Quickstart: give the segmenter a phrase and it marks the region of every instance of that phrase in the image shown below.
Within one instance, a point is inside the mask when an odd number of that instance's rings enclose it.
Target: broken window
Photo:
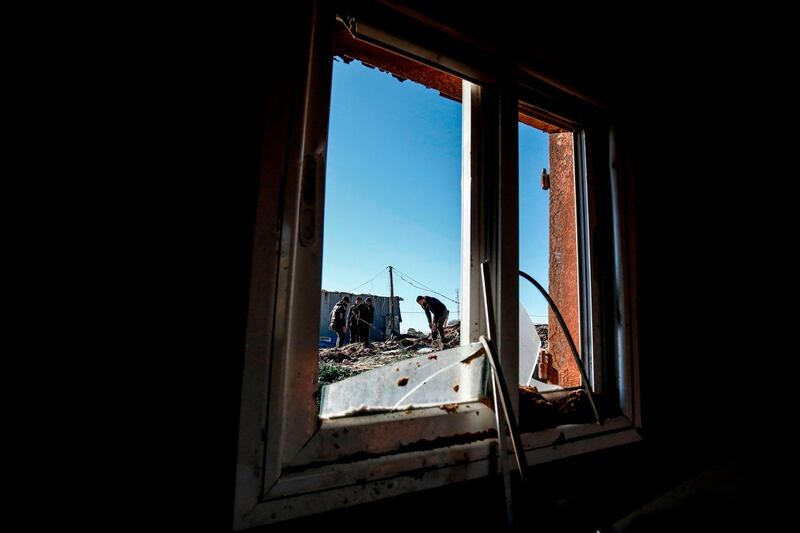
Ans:
[[[461,80],[377,48],[360,45],[341,27],[337,42],[341,50],[334,63],[325,194],[325,222],[320,320],[320,417],[330,418],[478,401],[485,396],[486,370],[483,359],[472,364],[459,364],[477,350],[477,345],[460,349],[459,302],[461,224]],[[425,309],[416,300],[418,295],[426,297]]]
[[[520,270],[538,282],[549,295],[561,315],[567,330],[563,328],[554,310],[533,283],[523,276],[520,281],[520,324],[519,329],[520,361],[520,427],[524,432],[569,423],[592,422],[593,413],[582,385],[580,364],[570,345],[570,336],[576,347],[581,345],[577,220],[577,212],[587,207],[576,203],[574,132],[551,124],[520,112],[519,117],[519,258]]]
[[[622,230],[606,114],[526,72],[504,72],[493,56],[383,3],[353,4],[354,13],[334,13],[332,4],[319,2],[306,15],[311,34],[293,34],[285,71],[270,89],[270,121],[258,201],[242,395],[236,494],[236,529],[244,528],[487,475],[491,470],[496,431],[491,401],[480,401],[486,372],[473,345],[486,331],[479,267],[486,260],[491,271],[497,351],[508,383],[528,383],[532,364],[522,339],[536,344],[524,315],[546,314],[551,343],[550,311],[534,306],[520,314],[521,290],[520,269],[526,269],[521,240],[530,230],[522,227],[525,196],[541,180],[541,165],[553,181],[555,170],[548,143],[548,161],[518,171],[526,148],[517,145],[520,112],[555,127],[573,144],[575,265],[568,274],[577,276],[576,296],[567,296],[565,307],[577,309],[576,339],[594,391],[603,393],[611,412],[622,415],[598,425],[574,424],[526,434],[523,443],[531,465],[578,453],[639,439],[634,429],[636,385],[625,304],[630,296],[626,283]],[[332,249],[358,248],[358,238],[328,234],[337,193],[344,217],[366,210],[369,230],[386,238],[368,250],[372,256],[399,244],[407,235],[400,234],[393,218],[411,193],[422,204],[431,190],[397,184],[396,194],[378,194],[354,210],[347,205],[347,190],[326,191],[338,173],[366,161],[349,161],[339,169],[334,166],[336,135],[330,134],[332,57],[356,59],[335,68],[364,68],[357,60],[420,84],[460,103],[461,141],[443,148],[460,154],[460,200],[449,215],[460,220],[455,246],[456,276],[441,282],[389,259],[343,286],[328,284],[323,256]],[[457,344],[451,352],[409,353],[409,357],[338,381],[356,384],[348,389],[331,386],[319,418],[320,340],[327,335],[328,304],[346,295],[391,297],[391,287],[382,287],[392,265],[396,298],[386,301],[403,309],[375,311],[384,318],[383,334],[408,332],[421,309],[412,299],[433,289],[455,300],[446,306],[460,321]],[[550,214],[548,210],[547,275],[529,272],[549,288],[555,279],[550,266]],[[569,391],[567,365],[546,379]],[[378,161],[378,168],[397,165],[416,156],[400,151],[392,161]],[[397,300],[402,283],[417,284],[411,299]],[[416,232],[435,231],[426,219],[415,221]],[[372,69],[400,89],[410,85]],[[380,184],[383,174],[377,170],[364,187]],[[511,400],[520,416],[517,400],[526,393],[514,388]],[[376,157],[365,136],[363,159]],[[436,246],[416,253],[438,253]],[[321,289],[331,290],[327,305]]]

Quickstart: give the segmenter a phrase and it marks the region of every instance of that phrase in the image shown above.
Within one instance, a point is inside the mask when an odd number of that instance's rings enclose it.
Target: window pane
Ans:
[[[361,409],[382,410],[418,406],[477,400],[482,363],[461,371],[456,363],[462,349],[439,358],[435,354],[459,346],[459,295],[461,248],[461,130],[460,79],[428,68],[422,84],[403,78],[419,72],[420,65],[408,66],[402,58],[377,54],[381,68],[375,68],[344,55],[334,63],[326,188],[322,292],[320,298],[320,380],[321,416],[339,415]],[[426,297],[422,305],[416,301],[419,295]],[[405,385],[396,384],[404,377]]]
[[[563,317],[576,346],[580,346],[576,208],[573,133],[520,114],[519,133],[519,154],[520,270],[534,278],[550,295]],[[581,374],[563,328],[541,292],[526,279],[520,278],[520,427],[528,431],[568,423],[584,422],[592,419],[592,411],[584,391],[573,389],[582,385]]]

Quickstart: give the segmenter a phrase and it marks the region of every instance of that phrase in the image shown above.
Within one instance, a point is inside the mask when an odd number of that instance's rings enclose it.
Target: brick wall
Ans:
[[[549,284],[548,291],[560,310],[577,346],[580,346],[579,334],[576,217],[573,136],[571,132],[550,134],[550,225]],[[554,314],[550,310],[548,318],[550,363],[547,367],[548,381],[567,387],[580,385],[580,373],[571,355],[568,342]]]

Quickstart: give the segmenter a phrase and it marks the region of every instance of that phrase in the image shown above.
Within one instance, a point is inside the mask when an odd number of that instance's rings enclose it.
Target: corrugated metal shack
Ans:
[[[389,323],[389,297],[370,294],[325,291],[324,288],[321,292],[320,305],[320,347],[329,347],[335,345],[336,335],[328,329],[330,321],[330,313],[337,302],[346,295],[350,297],[351,307],[355,302],[355,298],[359,296],[366,300],[368,296],[372,298],[375,310],[373,328],[370,334],[370,340],[374,342],[386,340],[390,332]],[[399,334],[400,328],[399,323],[402,322],[399,303],[403,299],[395,295],[395,307],[394,311],[395,317],[395,329]]]

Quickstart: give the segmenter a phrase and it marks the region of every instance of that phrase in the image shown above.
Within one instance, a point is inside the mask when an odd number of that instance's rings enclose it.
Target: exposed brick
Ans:
[[[550,216],[549,293],[558,306],[577,346],[580,346],[579,331],[576,216],[573,137],[571,132],[550,134]],[[580,385],[580,373],[572,357],[567,339],[553,312],[550,310],[548,319],[549,327],[549,350],[552,355],[552,363],[548,368],[548,381],[567,387]],[[550,379],[551,371],[555,379]]]

